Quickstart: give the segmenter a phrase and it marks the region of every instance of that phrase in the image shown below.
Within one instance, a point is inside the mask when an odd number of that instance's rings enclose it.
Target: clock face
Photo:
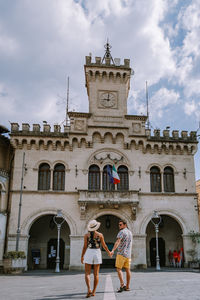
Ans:
[[[104,92],[100,94],[100,104],[105,107],[112,107],[116,105],[116,97],[114,93],[108,92]]]

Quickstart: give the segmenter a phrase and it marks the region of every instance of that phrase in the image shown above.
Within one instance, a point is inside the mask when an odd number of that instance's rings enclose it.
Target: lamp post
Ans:
[[[158,239],[159,225],[161,222],[161,216],[157,213],[159,212],[155,211],[154,212],[151,218],[151,222],[152,222],[155,228],[156,238],[156,270],[160,270],[160,261],[159,254]]]
[[[21,230],[20,226],[21,218],[22,201],[23,185],[24,176],[25,166],[25,151],[23,154],[22,171],[21,180],[20,197],[19,203],[18,218],[17,232],[16,239],[16,251],[20,250],[19,249],[19,242]]]
[[[57,242],[57,248],[56,265],[55,272],[60,272],[60,258],[59,254],[60,242],[60,234],[61,226],[64,222],[65,221],[62,214],[61,210],[58,210],[57,213],[58,214],[53,217],[53,219],[54,221],[57,226],[58,233]]]

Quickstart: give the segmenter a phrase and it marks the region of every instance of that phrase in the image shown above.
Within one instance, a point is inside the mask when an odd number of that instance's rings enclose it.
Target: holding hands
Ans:
[[[113,249],[112,251],[107,251],[109,257],[112,258],[112,257],[114,253]]]

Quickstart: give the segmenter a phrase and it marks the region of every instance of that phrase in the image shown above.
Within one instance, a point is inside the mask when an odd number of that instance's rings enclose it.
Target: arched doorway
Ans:
[[[39,268],[37,269],[55,268],[55,264],[57,247],[57,227],[53,220],[54,215],[50,214],[48,215],[42,216],[35,221],[32,225],[29,231],[28,257],[28,268],[30,269]],[[60,238],[60,268],[67,269],[69,265],[70,261],[70,229],[67,223],[68,222],[64,222],[61,227]]]
[[[104,215],[97,218],[97,220],[102,223],[101,224],[99,231],[102,233],[103,233],[105,241],[109,249],[111,251],[116,240],[117,235],[119,230],[119,228],[118,224],[120,219],[117,217],[113,215]],[[102,249],[102,256],[103,262],[102,267],[107,268],[114,267],[116,254],[111,258],[109,257],[104,249]]]
[[[182,234],[182,230],[178,222],[173,218],[169,216],[165,215],[161,215],[162,220],[159,226],[158,240],[159,248],[160,265],[163,266],[170,266],[169,256],[169,252],[175,250],[179,251],[183,246]],[[147,226],[146,231],[146,245],[147,265],[148,267],[155,266],[156,247],[155,232],[155,228],[151,221],[150,221]]]

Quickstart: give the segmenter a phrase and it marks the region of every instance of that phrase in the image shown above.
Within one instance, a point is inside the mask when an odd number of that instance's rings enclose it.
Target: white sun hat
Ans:
[[[97,220],[92,220],[88,223],[87,228],[88,231],[93,231],[98,230],[99,226],[100,228],[101,223],[96,221]]]

